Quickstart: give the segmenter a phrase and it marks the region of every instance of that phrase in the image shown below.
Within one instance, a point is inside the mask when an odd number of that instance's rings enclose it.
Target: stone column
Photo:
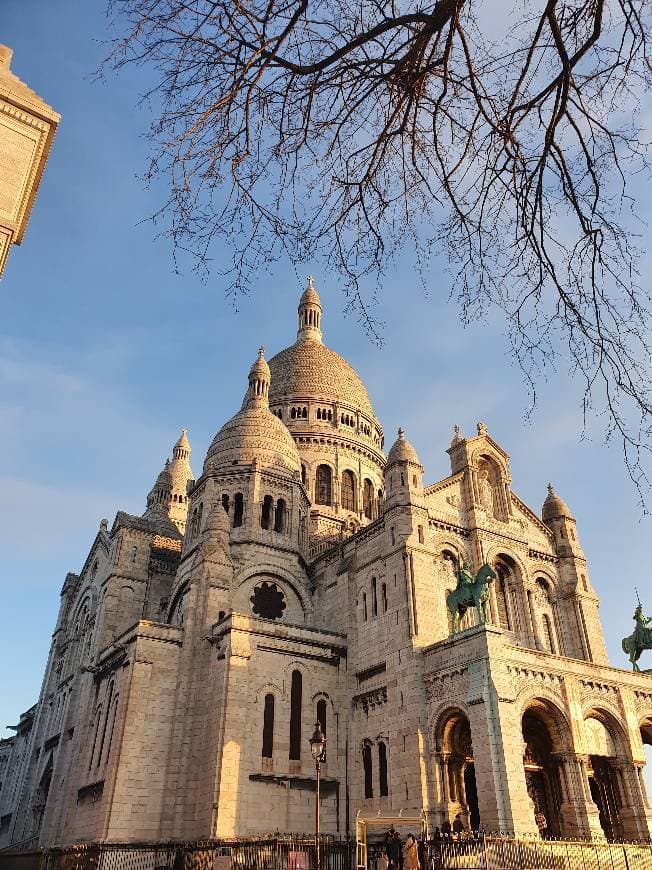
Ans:
[[[642,776],[641,766],[628,760],[618,760],[611,761],[612,768],[619,777],[619,785],[621,789],[623,805],[619,814],[623,829],[622,833],[625,839],[640,840],[652,840],[652,811],[647,804],[647,797]]]

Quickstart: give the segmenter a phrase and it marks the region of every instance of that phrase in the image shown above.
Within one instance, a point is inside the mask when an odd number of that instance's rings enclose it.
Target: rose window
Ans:
[[[252,609],[254,615],[273,620],[282,618],[286,605],[285,596],[275,583],[271,582],[262,582],[255,587],[250,598]]]

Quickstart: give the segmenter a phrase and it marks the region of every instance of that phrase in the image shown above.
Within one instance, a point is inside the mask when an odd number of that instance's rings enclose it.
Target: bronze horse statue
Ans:
[[[468,609],[472,607],[476,608],[479,624],[487,623],[488,611],[487,605],[490,585],[497,577],[492,567],[485,563],[473,577],[466,561],[457,571],[458,582],[456,589],[447,595],[447,606],[453,617],[452,634],[459,632],[461,620]]]
[[[639,672],[638,660],[641,654],[645,650],[652,650],[652,619],[646,618],[643,614],[641,605],[639,602],[633,617],[636,623],[634,633],[622,640],[622,649],[628,655],[634,671]]]

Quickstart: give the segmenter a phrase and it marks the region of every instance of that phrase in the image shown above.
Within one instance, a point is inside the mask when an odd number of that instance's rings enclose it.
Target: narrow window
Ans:
[[[401,486],[405,486],[405,478],[403,473],[401,471],[400,478]]]
[[[362,593],[363,615],[363,621],[367,621],[368,617],[367,604],[367,597],[366,593]]]
[[[272,496],[266,495],[263,501],[261,517],[261,528],[265,529],[269,529],[271,524],[271,518],[273,503]]]
[[[316,720],[320,723],[322,732],[326,737],[326,726],[327,708],[326,701],[322,699],[317,702],[316,708]]]
[[[332,501],[332,472],[330,466],[325,465],[321,465],[317,467],[316,482],[316,503],[324,505],[331,505]]]
[[[201,533],[202,520],[203,510],[203,501],[199,506],[198,510],[197,519],[197,526],[196,533],[199,534]]]
[[[355,479],[353,473],[349,470],[345,470],[342,475],[341,492],[341,499],[342,507],[344,510],[355,511]]]
[[[302,418],[306,419],[308,415],[307,411],[307,407],[303,407],[302,412]]]
[[[372,590],[372,613],[375,618],[378,614],[377,585],[376,577],[374,577],[371,582]]]
[[[302,676],[300,672],[296,670],[292,672],[291,685],[291,709],[290,732],[289,760],[300,760],[301,756],[301,720],[302,698]]]
[[[244,505],[242,493],[236,493],[234,497],[233,527],[241,527],[243,522],[243,511]]]
[[[543,614],[542,618],[544,633],[544,641],[547,651],[556,654],[551,622],[549,617],[547,614]]]
[[[274,531],[278,533],[283,533],[285,530],[285,524],[286,504],[285,500],[281,498],[277,502],[274,521]]]
[[[383,494],[382,490],[379,489],[377,495],[377,499],[379,517],[382,514],[383,510]]]
[[[496,587],[496,595],[498,614],[498,620],[501,628],[511,631],[511,627],[507,599],[507,595],[506,580],[504,570],[497,566],[498,580]]]
[[[92,750],[90,755],[88,769],[90,772],[95,754],[95,753],[100,730],[102,717],[102,708],[100,704],[96,709],[95,714],[95,722],[94,737],[92,746]],[[55,715],[55,721],[56,719],[56,713]]]
[[[382,588],[381,586],[382,594],[382,598],[383,612],[387,612],[388,608],[388,600],[386,583],[382,583]]]
[[[230,502],[229,495],[227,494],[223,494],[222,497],[222,505],[224,509],[227,514],[229,513]]]
[[[364,786],[365,798],[373,798],[373,780],[372,757],[371,748],[370,744],[365,743],[363,749],[364,782]]]
[[[264,709],[262,747],[262,756],[268,758],[272,758],[273,754],[274,709],[275,705],[274,695],[270,693],[265,696]]]
[[[373,519],[373,513],[374,491],[372,482],[368,479],[365,479],[363,486],[363,508],[365,517],[369,519]]]
[[[422,525],[418,525],[418,540],[420,544],[424,544],[424,530]]]
[[[111,752],[111,750],[116,721],[119,695],[116,695],[114,699],[113,706],[113,713],[110,732],[109,735],[109,739],[107,747],[106,759],[107,763]]]
[[[390,535],[391,545],[394,546],[395,544],[395,534],[394,527],[390,527]]]
[[[380,796],[384,797],[388,796],[388,779],[387,756],[387,751],[386,744],[381,741],[378,745],[379,769],[379,782]]]
[[[306,467],[303,463],[301,466],[301,479],[303,486],[304,484],[305,487],[307,478],[306,471]]]
[[[104,719],[104,722],[101,739],[97,756],[96,766],[99,767],[102,758],[108,724],[111,712],[111,704],[114,687],[113,680],[109,685],[107,694],[106,711]]]

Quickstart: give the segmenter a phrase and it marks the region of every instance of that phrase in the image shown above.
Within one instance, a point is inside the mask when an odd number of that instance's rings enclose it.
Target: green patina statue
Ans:
[[[465,560],[457,569],[457,588],[447,596],[447,606],[453,617],[452,631],[453,635],[459,631],[461,620],[468,609],[472,607],[476,608],[479,624],[485,624],[488,616],[487,606],[490,584],[498,577],[490,565],[484,564],[474,577],[468,564]]]
[[[622,644],[623,651],[628,654],[633,670],[639,672],[638,660],[641,654],[645,650],[652,650],[652,618],[647,618],[643,615],[642,606],[639,602],[634,614],[634,619],[636,624],[633,634],[623,639]]]

